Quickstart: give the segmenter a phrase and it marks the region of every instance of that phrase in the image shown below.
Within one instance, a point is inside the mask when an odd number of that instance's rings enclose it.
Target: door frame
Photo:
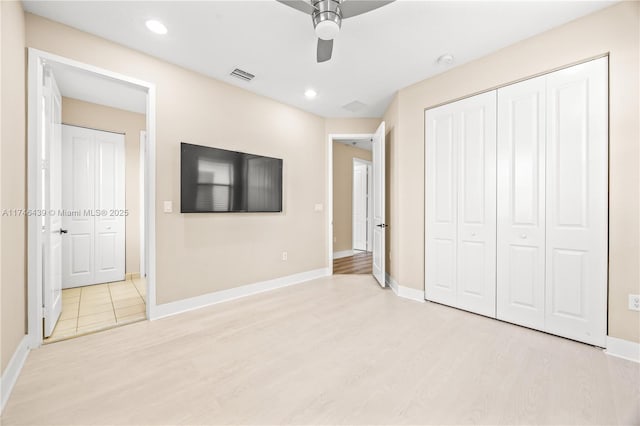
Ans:
[[[156,104],[156,85],[152,83],[33,48],[28,48],[28,70],[27,83],[28,87],[27,168],[27,212],[37,212],[40,207],[41,186],[39,176],[40,165],[38,159],[40,145],[42,112],[39,100],[42,95],[41,86],[43,66],[47,63],[56,63],[140,88],[146,92],[146,129],[147,139],[145,161],[147,167],[145,171],[144,212],[145,245],[147,299],[146,308],[147,319],[153,319],[156,311],[156,294],[155,203],[155,188]],[[27,213],[27,328],[28,344],[31,349],[40,347],[43,341],[42,272],[42,237],[38,223],[38,215]]]
[[[367,237],[365,245],[365,252],[368,252],[372,250],[372,244],[371,240],[372,232],[372,204],[371,206],[372,178],[371,174],[373,167],[373,162],[371,161],[353,157],[352,162],[352,183],[354,179],[356,163],[366,165],[367,177],[367,200],[366,204],[367,210]],[[353,213],[355,210],[355,185],[352,185],[352,250],[356,250],[353,246],[355,231],[355,224],[353,218]]]
[[[330,275],[333,275],[333,147],[334,139],[365,139],[374,137],[374,133],[365,133],[361,134],[355,133],[346,134],[333,133],[328,134],[327,143],[327,197],[325,205],[327,206],[326,223],[326,233],[327,237],[326,244],[326,257],[329,267]]]

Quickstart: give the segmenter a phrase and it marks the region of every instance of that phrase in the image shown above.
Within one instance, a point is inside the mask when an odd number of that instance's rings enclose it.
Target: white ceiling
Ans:
[[[381,117],[397,90],[474,59],[612,4],[608,1],[418,1],[400,0],[366,14],[345,20],[334,44],[333,59],[318,65],[315,59],[316,40],[310,17],[274,0],[248,1],[23,1],[26,10],[116,42],[251,91],[326,117]],[[144,24],[149,18],[160,19],[169,29],[168,35],[160,36],[149,32]],[[245,82],[228,76],[236,66],[257,76],[252,82]],[[455,62],[449,66],[438,65],[435,60],[444,53],[454,54]],[[311,86],[318,92],[316,99],[308,101],[302,93]],[[355,101],[366,105],[354,112],[342,107]]]
[[[139,87],[105,77],[86,71],[54,62],[50,62],[49,65],[52,71],[62,96],[120,109],[145,114],[146,112],[146,91]]]

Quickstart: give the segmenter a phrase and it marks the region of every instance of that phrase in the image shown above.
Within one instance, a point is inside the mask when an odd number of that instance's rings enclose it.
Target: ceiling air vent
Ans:
[[[230,75],[236,77],[245,81],[251,81],[255,76],[252,74],[237,68],[232,71]]]
[[[365,104],[357,100],[343,106],[342,107],[342,108],[354,113],[355,113],[361,110],[366,107],[366,104]]]

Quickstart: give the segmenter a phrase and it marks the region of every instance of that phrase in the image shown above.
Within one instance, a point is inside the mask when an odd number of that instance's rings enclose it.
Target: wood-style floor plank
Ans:
[[[372,277],[364,275],[338,275],[225,303],[151,322],[147,321],[45,346],[31,352],[0,421],[4,425],[63,425],[284,424],[638,424],[640,420],[640,374],[638,364],[613,358],[590,346],[431,303],[418,303],[397,297],[389,290],[381,289]]]
[[[333,261],[333,274],[372,274],[372,252],[362,252],[351,256],[335,259]]]

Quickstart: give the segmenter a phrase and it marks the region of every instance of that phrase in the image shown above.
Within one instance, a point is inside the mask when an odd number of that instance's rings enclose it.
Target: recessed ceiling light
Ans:
[[[453,63],[454,61],[454,56],[451,54],[443,54],[437,59],[437,63],[441,65],[449,65]]]
[[[317,96],[317,92],[315,90],[311,89],[307,89],[304,94],[308,99],[312,99],[316,97]]]
[[[168,31],[165,25],[161,22],[157,20],[147,20],[145,24],[148,29],[153,32],[157,34],[161,34],[162,35],[167,34]]]

